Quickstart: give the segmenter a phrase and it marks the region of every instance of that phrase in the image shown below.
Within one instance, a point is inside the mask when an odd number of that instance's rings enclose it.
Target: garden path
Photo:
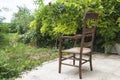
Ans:
[[[98,54],[94,54],[93,57],[93,69],[95,69],[91,72],[89,69],[89,64],[84,64],[83,67],[83,79],[81,80],[120,80],[120,55],[108,55]],[[54,60],[49,62],[45,62],[42,66],[37,67],[37,68],[32,70],[32,71],[24,73],[23,74],[21,78],[17,78],[16,80],[80,80],[79,77],[78,72],[78,68],[64,65],[62,67],[62,72],[60,75],[58,72],[58,59],[56,59]],[[72,62],[68,60],[67,62],[71,63]]]

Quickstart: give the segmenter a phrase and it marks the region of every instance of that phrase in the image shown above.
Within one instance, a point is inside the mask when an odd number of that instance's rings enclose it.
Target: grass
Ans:
[[[28,70],[30,70],[35,67],[42,64],[43,62],[51,60],[57,57],[57,50],[48,48],[38,48],[28,45],[26,45],[22,43],[17,42],[16,39],[17,41],[17,37],[18,35],[16,34],[8,34],[4,35],[5,37],[5,38],[4,42],[0,43],[0,80],[15,80],[13,79],[19,76],[21,72]]]

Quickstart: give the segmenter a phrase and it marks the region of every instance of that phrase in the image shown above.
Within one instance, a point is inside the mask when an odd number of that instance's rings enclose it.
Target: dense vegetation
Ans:
[[[26,45],[22,43],[16,42],[18,36],[19,35],[15,34],[8,33],[4,35],[4,36],[7,41],[6,43],[6,41],[3,43],[1,43],[0,48],[0,80],[12,80],[20,75],[20,72],[22,72],[26,70],[29,70],[36,66],[40,65],[44,62],[55,58],[56,57],[57,57],[56,51],[55,49],[47,48],[39,48],[33,47],[29,45]]]
[[[57,0],[57,2],[55,3],[49,2],[49,4],[47,5],[42,4],[42,0],[37,0],[39,5],[40,5],[35,14],[36,18],[35,19],[31,24],[32,28],[34,28],[34,29],[38,27],[40,28],[40,33],[41,31],[42,35],[46,36],[46,35],[51,37],[55,39],[60,35],[69,35],[79,33],[80,29],[81,31],[82,21],[83,17],[85,12],[95,12],[99,13],[99,20],[97,28],[96,38],[95,45],[96,50],[98,49],[96,48],[102,49],[102,48],[104,49],[111,45],[115,44],[116,43],[120,43],[120,37],[119,39],[120,29],[120,8],[119,10],[120,5],[120,1],[118,0],[82,0]],[[105,50],[100,50],[103,51]]]
[[[99,20],[96,33],[95,45],[94,50],[104,52],[104,49],[111,45],[114,45],[114,43],[120,43],[120,36],[119,38],[120,32],[120,0],[58,0],[54,3],[50,2],[49,3],[48,5],[44,5],[42,0],[36,0],[36,2],[39,7],[35,10],[34,14],[28,9],[25,6],[23,7],[18,6],[18,12],[14,13],[12,18],[11,23],[3,23],[4,17],[0,17],[0,80],[10,80],[18,76],[21,72],[25,70],[29,70],[45,61],[55,58],[58,54],[53,54],[51,53],[56,53],[56,49],[51,49],[55,47],[56,47],[57,42],[57,38],[61,35],[73,35],[77,33],[81,33],[82,24],[82,20],[85,12],[95,12],[99,13]],[[66,45],[68,41],[65,41]],[[2,9],[0,9],[1,13]]]
[[[3,23],[3,19],[1,17],[0,30],[0,80],[13,80],[21,74],[21,72],[23,72],[27,70],[29,70],[35,67],[36,66],[40,65],[44,62],[55,58],[57,57],[57,50],[54,48],[38,48],[33,44],[33,46],[31,46],[32,44],[25,44],[20,42],[24,42],[28,39],[24,36],[27,35],[29,30],[30,30],[29,28],[29,24],[31,20],[31,15],[29,15],[28,12],[26,12],[26,8],[28,10],[27,8],[19,7],[21,9],[18,11],[19,12],[14,14],[15,16],[12,21],[11,23]],[[23,20],[24,18],[28,19],[28,23],[27,20],[23,25],[22,23],[24,22]],[[21,30],[23,32],[24,29],[27,29],[25,31],[26,32],[22,33],[21,34]],[[21,25],[21,28],[22,29],[19,29],[19,25]],[[24,10],[26,14],[22,14],[24,13]],[[19,23],[21,22],[21,24]],[[22,17],[23,16],[25,17]],[[20,19],[21,18],[23,19]]]

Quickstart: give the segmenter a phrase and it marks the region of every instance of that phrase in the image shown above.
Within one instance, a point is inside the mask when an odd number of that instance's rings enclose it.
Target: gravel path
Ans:
[[[93,57],[93,69],[95,70],[91,71],[89,69],[89,64],[87,63],[83,65],[83,78],[82,80],[120,80],[120,55],[111,55],[107,56],[109,55],[98,54],[94,54]],[[16,80],[80,80],[79,78],[78,69],[79,68],[63,65],[62,66],[62,72],[60,75],[58,72],[58,61],[56,58],[56,60],[44,63],[42,66],[37,67],[37,68],[32,70],[32,71],[24,73],[23,74],[21,78],[17,78]],[[67,60],[66,62],[71,63],[71,60]]]

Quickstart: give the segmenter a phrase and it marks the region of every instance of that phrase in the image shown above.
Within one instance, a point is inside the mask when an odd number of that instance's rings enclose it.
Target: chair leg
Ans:
[[[75,54],[73,54],[73,65],[75,65]]]
[[[90,70],[93,71],[92,64],[92,55],[90,53]]]
[[[82,64],[79,68],[79,78],[82,79],[82,69],[81,68]]]
[[[59,61],[59,73],[61,73],[61,61]]]
[[[82,79],[82,57],[80,57],[79,64],[79,78]]]
[[[62,57],[62,53],[60,53],[59,56],[59,71],[57,72],[61,73],[61,67]]]

